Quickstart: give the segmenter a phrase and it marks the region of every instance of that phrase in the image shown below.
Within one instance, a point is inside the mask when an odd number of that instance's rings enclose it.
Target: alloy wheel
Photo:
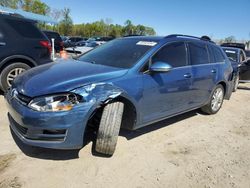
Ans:
[[[26,70],[23,68],[16,68],[12,70],[8,73],[7,78],[7,83],[9,87],[11,86],[14,79],[20,74]]]
[[[216,112],[217,111],[219,110],[222,104],[224,96],[224,93],[222,88],[217,88],[214,92],[212,97],[211,106],[212,110]]]

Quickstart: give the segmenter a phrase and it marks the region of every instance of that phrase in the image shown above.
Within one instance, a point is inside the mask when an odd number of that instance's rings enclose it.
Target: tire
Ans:
[[[233,91],[234,93],[237,89],[239,84],[239,75],[238,73],[234,80],[234,84]]]
[[[201,108],[202,111],[208,114],[216,114],[220,109],[223,103],[224,97],[224,90],[223,86],[219,84],[219,85],[216,86],[211,95],[209,103]]]
[[[10,86],[14,79],[14,78],[25,71],[31,68],[31,67],[26,64],[20,62],[16,62],[9,65],[2,70],[0,77],[0,84],[3,91],[6,92],[7,90]],[[13,79],[13,80],[9,80],[12,79]]]
[[[95,149],[96,152],[107,155],[112,156],[115,150],[119,133],[121,125],[124,107],[124,104],[121,102],[113,102],[104,107],[99,127],[97,134]]]

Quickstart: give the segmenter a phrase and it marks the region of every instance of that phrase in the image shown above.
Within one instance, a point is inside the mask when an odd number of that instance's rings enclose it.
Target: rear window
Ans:
[[[189,45],[190,56],[191,62],[192,65],[207,64],[209,63],[208,54],[207,48],[205,44],[196,42],[190,42]]]
[[[34,23],[26,21],[21,20],[7,19],[6,18],[6,22],[18,33],[24,37],[29,38],[40,38],[38,39],[44,38],[44,37],[40,31],[35,25]]]
[[[228,57],[230,59],[234,61],[237,61],[237,51],[229,49],[223,49],[226,54]]]

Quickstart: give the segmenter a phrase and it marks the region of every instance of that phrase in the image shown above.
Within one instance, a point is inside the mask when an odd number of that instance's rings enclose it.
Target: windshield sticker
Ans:
[[[154,46],[158,43],[155,42],[147,41],[140,41],[135,44],[137,45],[150,46]]]
[[[235,51],[227,50],[226,51],[227,53],[231,53],[235,54],[236,52]]]

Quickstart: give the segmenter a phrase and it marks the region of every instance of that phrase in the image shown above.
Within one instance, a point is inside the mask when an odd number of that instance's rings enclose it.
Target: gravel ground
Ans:
[[[109,187],[178,187],[182,188],[189,187],[191,188],[196,187],[243,187],[241,188],[250,187],[250,88],[250,84],[242,84],[237,92],[233,94],[230,101],[225,101],[221,110],[218,114],[210,116],[201,114],[197,111],[193,111],[146,127],[133,132],[122,132],[119,137],[116,151],[113,157],[107,158],[93,155],[91,151],[92,145],[90,141],[85,147],[80,150],[74,151],[60,151],[36,148],[24,145],[17,141],[15,143],[9,130],[4,99],[0,95],[0,188],[11,187],[19,188],[20,187],[36,188],[53,187]]]

